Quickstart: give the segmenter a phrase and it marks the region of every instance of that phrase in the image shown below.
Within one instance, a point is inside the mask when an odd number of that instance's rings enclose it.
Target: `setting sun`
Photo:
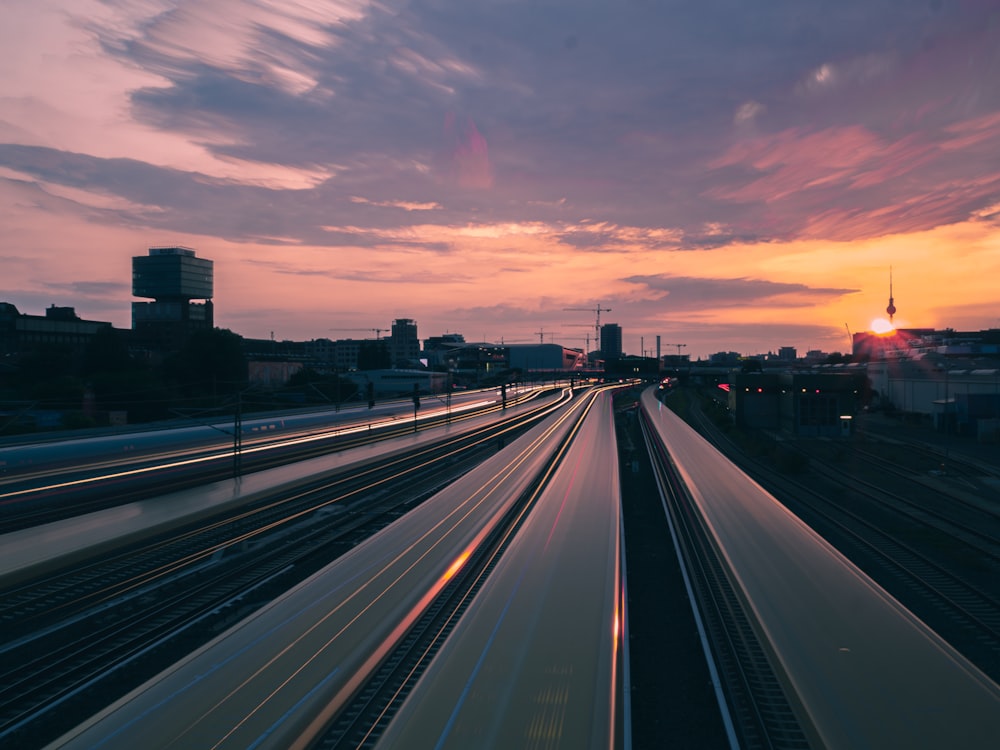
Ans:
[[[872,332],[878,334],[887,334],[892,332],[896,329],[891,322],[883,318],[875,318],[870,324]]]

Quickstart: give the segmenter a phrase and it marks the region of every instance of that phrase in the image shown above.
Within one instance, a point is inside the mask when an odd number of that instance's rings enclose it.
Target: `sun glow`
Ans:
[[[871,331],[874,333],[882,335],[891,333],[895,331],[894,325],[889,321],[883,318],[876,318],[870,323]]]

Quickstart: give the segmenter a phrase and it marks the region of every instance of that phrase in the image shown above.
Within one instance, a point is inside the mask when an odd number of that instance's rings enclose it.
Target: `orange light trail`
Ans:
[[[471,548],[468,548],[460,554],[443,575],[441,579],[441,583],[444,583],[450,580],[463,566],[471,554]]]

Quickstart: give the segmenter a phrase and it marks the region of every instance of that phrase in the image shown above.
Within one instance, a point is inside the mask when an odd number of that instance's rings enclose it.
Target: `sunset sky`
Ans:
[[[765,352],[782,346],[847,352],[849,336],[886,314],[890,265],[899,327],[1000,328],[1000,4],[994,0],[715,0],[691,1],[353,0],[0,0],[0,299],[36,315],[52,304],[74,306],[81,317],[130,327],[131,258],[154,246],[182,244],[215,261],[215,324],[249,337],[295,339],[360,337],[400,316],[417,320],[420,337],[460,331],[469,341],[550,341],[583,348],[595,315],[564,308],[611,308],[600,320],[621,324],[628,353],[652,350],[659,334],[666,353]]]

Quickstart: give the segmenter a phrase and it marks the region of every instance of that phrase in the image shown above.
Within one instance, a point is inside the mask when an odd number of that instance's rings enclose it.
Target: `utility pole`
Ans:
[[[949,439],[949,429],[951,414],[949,407],[949,369],[947,363],[945,363],[944,377],[945,387],[945,395],[943,407],[944,415],[944,434],[945,452],[944,461],[942,464],[942,474],[946,474],[948,469],[949,455],[950,446]]]
[[[414,413],[414,420],[413,429],[415,433],[417,430],[417,421],[418,411],[420,407],[419,387],[419,383],[413,383],[412,398]]]
[[[242,391],[238,391],[237,396],[234,415],[234,427],[233,431],[234,443],[234,467],[233,465],[234,478],[238,478],[241,476],[242,464]]]
[[[449,364],[446,401],[447,413],[447,423],[451,424],[451,411],[453,387],[454,383],[453,378],[453,374],[450,362]]]

